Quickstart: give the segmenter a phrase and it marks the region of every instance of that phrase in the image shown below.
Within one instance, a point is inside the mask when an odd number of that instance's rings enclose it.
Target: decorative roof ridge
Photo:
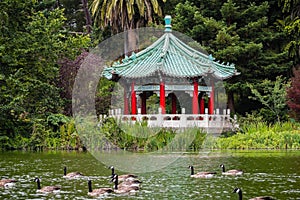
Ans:
[[[208,59],[208,56],[205,54],[196,50],[177,38],[176,36],[172,34],[172,38],[175,42],[175,43],[181,47],[183,47],[187,50],[193,53],[189,55],[192,56],[195,58],[197,58],[197,56],[201,56],[203,58]]]
[[[195,54],[198,54],[196,50],[190,47],[184,43],[179,40],[178,38],[173,35],[171,35],[171,38],[172,40],[176,45],[173,46],[179,50],[181,49],[186,55],[187,56],[189,56],[195,59],[196,62],[200,64],[205,65],[208,67],[209,67],[210,63],[208,62],[202,62],[207,58],[209,57],[205,57],[204,58],[205,54],[201,55],[201,58],[195,56]],[[189,50],[192,49],[193,51]]]
[[[203,54],[205,53],[200,52],[186,44],[182,41],[177,38],[177,37],[172,34],[171,33],[171,38],[180,48],[184,49],[185,53],[190,56],[194,58],[199,63],[200,61],[203,65],[203,59],[209,60],[211,62],[207,62],[206,65],[210,65],[212,64],[217,65],[224,68],[231,69],[235,68],[235,66],[232,62],[231,65],[228,61],[226,64],[224,62],[220,63],[220,61],[214,61],[215,59],[211,54],[209,55]]]
[[[170,42],[169,35],[170,34],[166,33],[164,39],[165,37],[164,43],[162,48],[162,52],[160,54],[160,59],[158,63],[157,64],[157,68],[158,70],[162,70],[164,63],[164,61],[165,57],[169,50],[169,46]]]
[[[136,57],[142,56],[144,54],[149,52],[147,51],[151,51],[158,45],[163,41],[166,36],[166,33],[164,34],[159,38],[152,44],[141,51],[140,51],[136,53]]]

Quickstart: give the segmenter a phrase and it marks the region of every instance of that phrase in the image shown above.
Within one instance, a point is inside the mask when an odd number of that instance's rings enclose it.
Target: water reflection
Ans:
[[[257,196],[264,195],[270,195],[282,200],[293,199],[300,199],[300,174],[299,170],[300,158],[300,151],[285,152],[279,151],[240,151],[242,152],[231,151],[221,152],[217,151],[215,152],[204,152],[198,153],[180,152],[181,157],[169,165],[159,170],[145,173],[139,173],[139,178],[142,182],[141,189],[138,193],[131,195],[120,195],[116,194],[108,195],[105,199],[234,199],[238,199],[238,195],[231,193],[235,187],[241,187],[243,190],[243,195],[246,199]],[[0,172],[1,178],[11,178],[18,181],[14,187],[8,189],[0,188],[0,199],[86,199],[90,198],[87,194],[88,190],[87,183],[87,179],[93,179],[93,188],[106,187],[112,187],[113,185],[110,181],[111,170],[108,169],[108,163],[103,164],[88,153],[66,152],[41,152],[37,153],[21,152],[2,152],[0,156]],[[40,194],[36,192],[37,187],[34,181],[35,176],[41,178],[41,185],[60,185],[62,188],[60,193],[56,194]],[[190,178],[189,164],[195,166],[195,172],[202,171],[215,171],[219,173],[215,177],[208,179],[202,179]],[[246,172],[241,176],[222,176],[219,164],[224,163],[228,169],[234,168],[238,169],[242,169]],[[77,179],[69,179],[63,178],[63,169],[66,165],[69,171],[78,171],[82,172],[87,176]],[[166,159],[176,157],[176,153],[154,155],[161,159]],[[115,166],[117,173],[122,174],[126,173]],[[105,156],[109,156],[108,152]],[[120,157],[124,153],[120,153]]]

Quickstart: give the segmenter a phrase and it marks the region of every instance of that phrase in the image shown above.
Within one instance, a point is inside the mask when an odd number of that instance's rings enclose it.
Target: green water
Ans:
[[[231,191],[236,187],[242,188],[244,200],[255,196],[268,195],[284,200],[293,199],[300,199],[300,151],[231,151],[223,152],[215,151],[217,152],[195,153],[185,153],[179,158],[165,168],[152,172],[145,172],[138,174],[141,181],[143,181],[141,189],[138,193],[131,195],[124,195],[114,194],[104,197],[108,199],[213,199],[231,199],[235,200],[239,197]],[[87,179],[92,179],[94,188],[101,187],[113,187],[108,178],[111,172],[107,169],[108,165],[103,164],[97,160],[89,153],[77,152],[59,152],[1,152],[0,159],[0,178],[12,178],[18,180],[15,186],[8,188],[0,188],[0,199],[91,199],[87,194]],[[213,178],[207,179],[200,179],[190,178],[188,165],[194,165],[195,171],[222,171],[218,166],[223,162],[228,169],[234,168],[241,169],[245,171],[244,175],[235,177],[229,176],[224,176],[219,173]],[[36,183],[34,181],[34,177],[41,177],[41,186],[50,185],[59,185],[63,188],[58,194],[41,194],[37,193]],[[68,166],[69,171],[80,171],[87,176],[79,179],[70,180],[63,178],[63,167]],[[159,154],[162,159],[179,154],[179,153]],[[120,174],[126,172],[122,172],[115,170]]]

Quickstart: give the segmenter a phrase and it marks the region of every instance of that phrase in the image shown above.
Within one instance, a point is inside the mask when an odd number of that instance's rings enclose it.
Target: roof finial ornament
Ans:
[[[210,61],[214,61],[216,59],[211,55],[213,54],[209,54],[208,58],[209,58]]]
[[[170,15],[166,15],[164,19],[165,21],[165,32],[171,32],[172,31],[171,26],[172,28],[171,23],[171,16]]]

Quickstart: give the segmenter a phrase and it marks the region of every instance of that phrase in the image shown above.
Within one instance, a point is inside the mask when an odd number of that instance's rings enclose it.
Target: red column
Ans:
[[[141,104],[142,102],[141,109],[141,114],[146,114],[146,94],[144,91],[141,95]]]
[[[200,102],[200,114],[204,114],[205,110],[205,102],[203,97],[201,97]]]
[[[126,86],[124,86],[124,114],[127,115],[129,114],[129,110],[128,105],[129,102],[128,101],[127,93]]]
[[[176,97],[174,93],[172,95],[172,114],[176,114],[176,105],[177,101],[176,103]]]
[[[209,114],[214,114],[214,83],[215,82],[211,81],[211,89],[209,101]]]
[[[198,82],[196,78],[194,80],[194,88],[193,95],[192,110],[193,114],[198,114]]]
[[[132,82],[131,89],[131,113],[132,115],[136,115],[137,114],[136,101],[136,92],[134,90],[134,82]]]
[[[165,97],[165,86],[164,82],[161,82],[160,85],[160,107],[162,111],[162,114],[165,114],[166,112]]]

